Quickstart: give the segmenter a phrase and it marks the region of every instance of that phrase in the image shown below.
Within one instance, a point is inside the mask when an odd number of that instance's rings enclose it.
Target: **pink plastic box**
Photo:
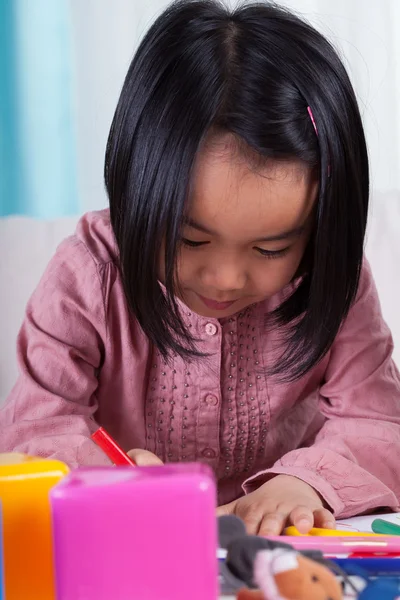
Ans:
[[[57,600],[216,600],[218,592],[216,550],[217,545],[216,522],[216,492],[214,478],[208,467],[200,464],[178,464],[159,467],[126,467],[84,468],[73,471],[50,491],[54,536]]]

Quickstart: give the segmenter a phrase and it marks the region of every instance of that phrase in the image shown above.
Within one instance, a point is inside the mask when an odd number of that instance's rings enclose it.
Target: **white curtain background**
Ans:
[[[364,120],[371,158],[373,188],[382,192],[400,188],[400,1],[394,0],[286,0],[279,3],[288,7],[309,20],[335,44],[343,58],[354,84]],[[112,4],[107,0],[69,0],[72,14],[76,104],[76,129],[78,137],[78,175],[82,208],[92,209],[106,204],[102,178],[104,149],[110,123],[127,68],[140,38],[154,19],[169,4],[164,0],[113,0]]]
[[[371,263],[380,295],[384,315],[392,330],[396,346],[395,359],[400,364],[400,314],[398,307],[400,296],[400,40],[400,0],[282,0],[281,4],[292,9],[310,21],[335,44],[343,58],[355,87],[364,121],[371,160],[372,182],[372,203],[367,248],[367,255]],[[68,14],[72,60],[71,66],[72,124],[74,131],[79,213],[104,207],[107,203],[103,182],[103,166],[105,146],[110,124],[127,68],[140,39],[154,19],[169,4],[165,0],[51,0],[69,9]],[[6,396],[16,378],[15,341],[27,300],[58,243],[74,229],[77,218],[63,218],[47,221],[16,217],[0,220],[0,340],[0,403]]]

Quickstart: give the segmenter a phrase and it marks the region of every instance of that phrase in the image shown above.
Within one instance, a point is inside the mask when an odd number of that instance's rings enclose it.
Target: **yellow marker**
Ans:
[[[285,529],[284,534],[290,536],[302,536],[339,537],[349,536],[352,537],[362,537],[367,536],[378,537],[382,537],[381,534],[378,534],[366,532],[353,532],[346,530],[332,530],[320,528],[312,528],[308,534],[303,534],[298,531],[293,525]]]
[[[54,600],[55,596],[53,565],[52,539],[49,491],[69,470],[65,464],[59,461],[42,459],[21,454],[0,454],[0,501],[2,505],[4,557],[5,597],[9,600]]]

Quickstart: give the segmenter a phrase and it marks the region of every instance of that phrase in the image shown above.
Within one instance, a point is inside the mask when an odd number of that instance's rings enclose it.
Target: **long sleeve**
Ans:
[[[28,304],[24,321],[18,337],[17,348],[20,376],[0,414],[0,451],[14,451],[60,459],[72,467],[84,464],[110,464],[101,450],[89,439],[96,426],[93,416],[96,410],[97,371],[102,365],[106,332],[103,295],[101,281],[107,266],[96,264],[84,244],[75,237],[67,240],[60,246]]]
[[[320,389],[319,407],[326,420],[310,446],[297,449],[286,454],[270,469],[256,475],[245,482],[244,487],[247,492],[260,483],[279,473],[293,475],[308,483],[322,495],[337,517],[343,518],[382,507],[400,510],[400,376],[392,360],[393,343],[390,333],[383,319],[376,289],[369,266],[365,264],[363,270],[357,298],[332,347],[324,381]]]

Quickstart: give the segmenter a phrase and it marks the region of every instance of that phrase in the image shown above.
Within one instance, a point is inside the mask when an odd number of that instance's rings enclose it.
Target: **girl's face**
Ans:
[[[199,157],[195,169],[191,199],[186,222],[182,232],[182,241],[178,256],[177,275],[182,300],[193,311],[203,316],[217,318],[231,316],[249,305],[273,296],[291,281],[298,268],[307,244],[312,226],[312,211],[318,191],[318,181],[306,167],[296,162],[273,162],[256,169],[251,166],[248,158],[240,157],[232,136],[228,135],[207,145]]]

